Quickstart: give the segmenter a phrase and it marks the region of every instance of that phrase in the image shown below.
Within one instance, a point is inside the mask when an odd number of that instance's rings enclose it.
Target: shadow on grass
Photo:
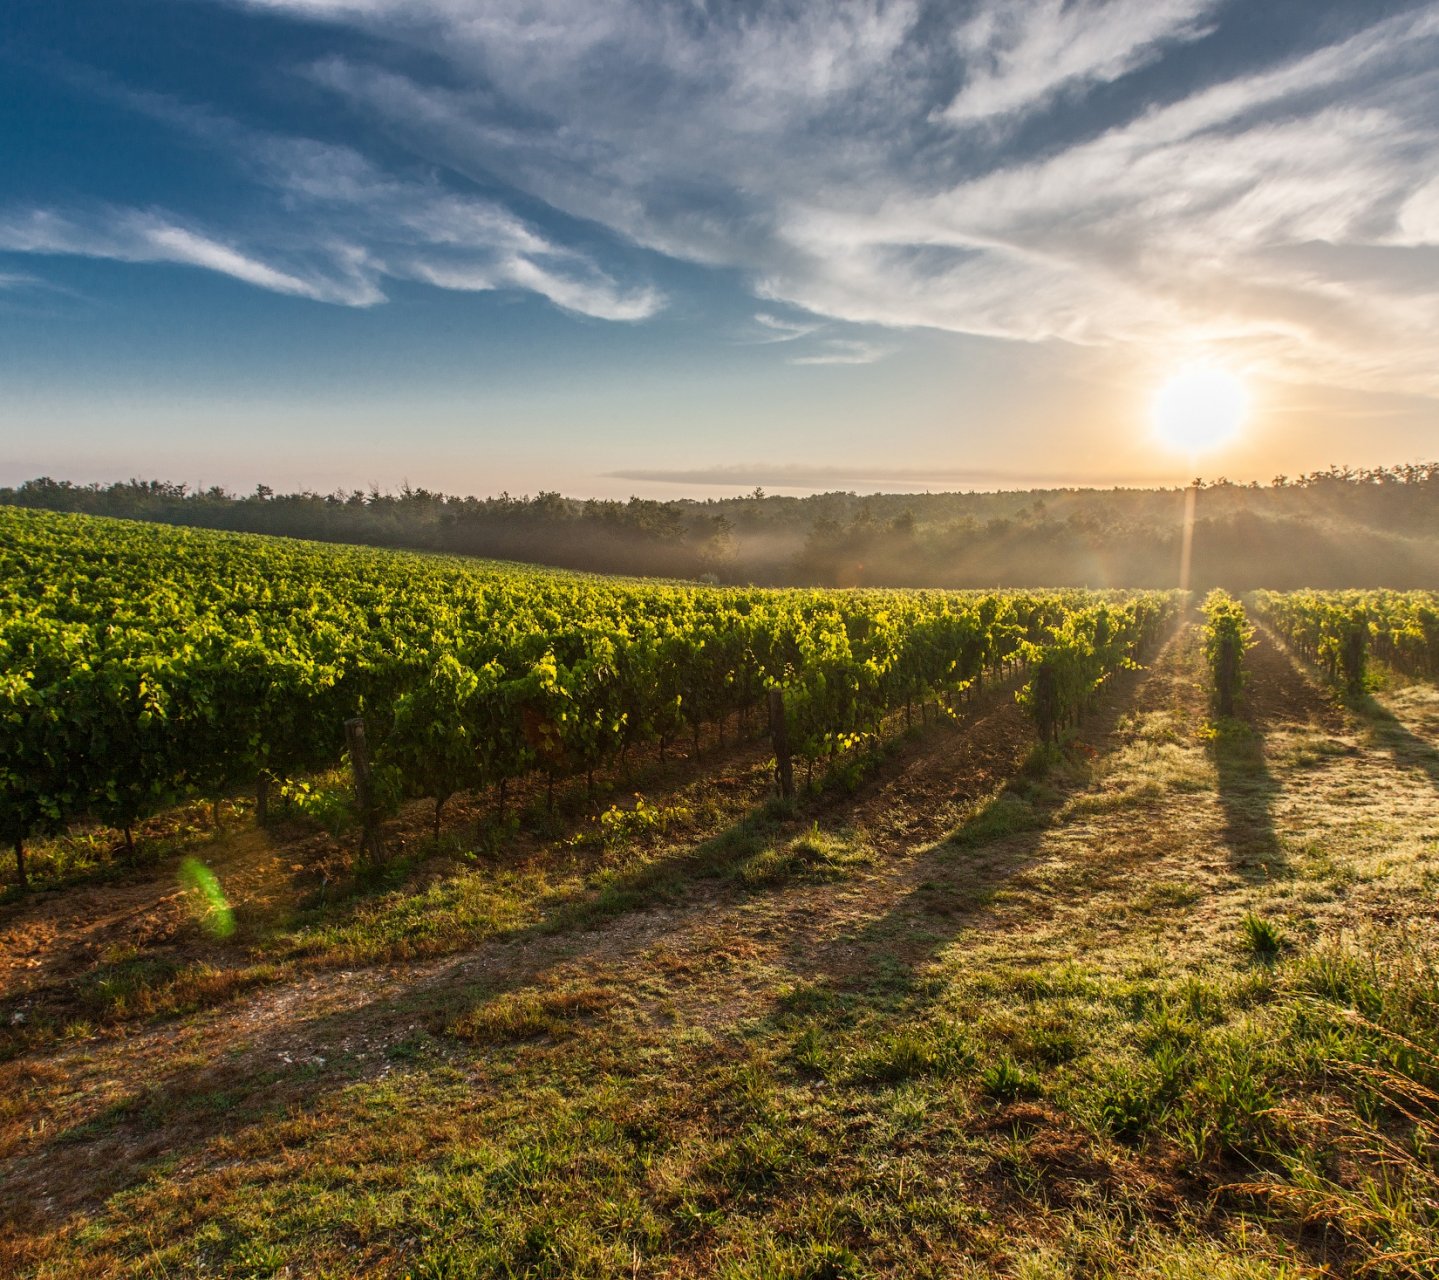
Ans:
[[[67,1125],[0,1163],[0,1217],[19,1223],[44,1221],[48,1227],[143,1182],[159,1162],[185,1164],[222,1137],[234,1141],[286,1114],[322,1109],[355,1082],[375,1079],[398,1061],[443,1052],[433,1038],[469,1020],[488,1037],[547,1035],[570,1014],[558,975],[601,957],[610,971],[694,925],[695,911],[647,911],[677,900],[692,909],[690,884],[706,877],[728,882],[716,908],[751,892],[741,869],[759,853],[809,828],[817,810],[827,827],[845,825],[856,800],[830,796],[807,808],[771,803],[752,810],[710,839],[590,880],[584,888],[540,902],[541,918],[530,925],[482,938],[464,954],[408,965],[345,1006],[306,1017],[260,1007],[232,1033],[218,1025],[201,1059],[150,1048],[149,1076],[139,1055],[129,1090],[99,1114]],[[805,921],[790,923],[789,965],[797,975],[839,973],[836,945],[850,954],[882,1008],[894,993],[910,991],[915,968],[964,929],[995,888],[1036,858],[1063,797],[1031,777],[981,807],[951,840],[929,850],[935,876],[845,939],[816,945]],[[1142,694],[1148,674],[1134,671],[1115,680],[1082,730],[1087,739],[1106,737]],[[964,731],[937,734],[931,747],[958,776],[968,781]],[[579,1018],[630,997],[622,989],[596,990],[591,982]],[[1013,778],[1027,748],[1011,733],[999,737],[1013,753],[997,765]],[[981,710],[980,718],[1017,715],[1012,702]],[[623,916],[623,928],[595,928]],[[474,1062],[483,1071],[485,1048]]]
[[[806,852],[817,813],[827,827],[842,820],[853,798],[824,793],[799,803],[768,799],[699,844],[682,844],[624,866],[593,868],[582,886],[541,898],[535,922],[477,936],[465,947],[407,961],[380,992],[306,1019],[260,1012],[244,1020],[239,1036],[221,1031],[201,1060],[172,1065],[170,1052],[152,1053],[148,1079],[138,1064],[127,1094],[83,1120],[48,1130],[45,1140],[0,1163],[0,1220],[22,1225],[81,1212],[143,1182],[158,1161],[184,1159],[220,1138],[232,1139],[287,1113],[321,1107],[353,1083],[374,1078],[411,1054],[416,1037],[431,1044],[457,1026],[486,1033],[462,1038],[496,1043],[548,1034],[572,1013],[554,975],[602,954],[608,967],[644,953],[692,925],[695,884],[719,881],[703,891],[719,905],[816,870],[805,859],[824,860],[824,849]],[[925,750],[942,753],[956,732],[936,725]],[[584,1017],[612,1003],[603,995],[590,993]],[[356,960],[354,968],[383,973],[383,964]],[[892,763],[881,755],[870,774],[882,774]],[[765,858],[773,851],[783,855],[773,867]],[[41,1216],[34,1206],[43,1200],[50,1210]],[[601,928],[624,917],[624,927]],[[681,904],[673,914],[655,909]],[[23,1074],[21,1061],[7,1069]]]
[[[1224,819],[1222,837],[1235,867],[1247,881],[1269,880],[1282,871],[1286,861],[1274,825],[1274,802],[1280,788],[1268,766],[1264,733],[1260,723],[1232,718],[1221,721],[1209,748],[1218,774],[1218,796]]]
[[[1068,797],[1088,782],[1093,748],[1081,744],[1110,740],[1128,714],[1145,700],[1157,664],[1172,658],[1173,647],[1183,643],[1184,628],[1173,632],[1147,668],[1121,673],[1106,685],[1098,706],[1083,720],[1080,742],[1063,752],[1032,749],[1014,763],[1007,782],[977,807],[949,837],[918,854],[925,878],[886,910],[826,940],[796,939],[790,962],[796,972],[813,974],[830,989],[888,1006],[908,1003],[923,996],[917,973],[932,958],[980,922],[1006,884],[1045,858],[1045,847]],[[1097,890],[1130,878],[1133,868],[1126,859],[1116,858],[1095,868],[1088,885]]]
[[[1439,746],[1413,732],[1391,711],[1371,695],[1365,694],[1351,701],[1351,705],[1367,724],[1373,743],[1389,754],[1396,764],[1407,770],[1422,772],[1435,787],[1439,790]]]
[[[1217,771],[1219,800],[1224,816],[1223,839],[1235,869],[1248,881],[1262,881],[1287,873],[1287,860],[1275,826],[1275,805],[1282,788],[1269,765],[1269,738],[1276,730],[1301,731],[1305,734],[1341,732],[1344,723],[1331,694],[1316,683],[1313,675],[1267,628],[1259,626],[1255,645],[1246,657],[1247,677],[1239,717],[1220,719],[1209,749]]]

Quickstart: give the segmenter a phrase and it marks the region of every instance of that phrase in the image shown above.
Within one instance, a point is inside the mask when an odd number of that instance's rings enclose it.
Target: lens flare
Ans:
[[[197,859],[188,856],[182,862],[179,871],[180,882],[191,902],[192,908],[202,928],[214,937],[223,939],[233,934],[235,927],[233,911],[214,872]]]

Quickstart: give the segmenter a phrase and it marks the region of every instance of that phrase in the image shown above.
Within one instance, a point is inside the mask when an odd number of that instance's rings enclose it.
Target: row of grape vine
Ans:
[[[790,743],[811,763],[872,741],[891,713],[969,690],[1021,663],[1030,676],[1021,694],[1043,739],[1056,740],[1108,677],[1150,648],[1178,607],[1177,593],[846,591],[734,589],[594,578],[514,566],[8,509],[0,517],[0,834],[14,846],[23,878],[23,841],[86,817],[121,831],[131,852],[136,824],[185,796],[217,797],[253,785],[261,809],[270,785],[338,762],[347,718],[365,715],[381,798],[431,797],[436,813],[459,791],[496,790],[536,772],[553,782],[622,764],[631,751],[758,718],[771,687],[783,689]]]
[[[1258,592],[1254,596],[1257,612],[1299,655],[1319,666],[1331,680],[1355,694],[1364,689],[1371,656],[1414,678],[1439,680],[1439,592],[1377,590],[1373,591],[1300,591],[1288,593]]]

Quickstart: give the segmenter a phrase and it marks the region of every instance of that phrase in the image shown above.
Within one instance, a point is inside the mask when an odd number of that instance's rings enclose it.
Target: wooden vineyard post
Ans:
[[[383,858],[383,854],[371,784],[371,771],[365,732],[364,717],[355,717],[345,721],[346,738],[354,781],[357,804],[363,824],[362,855],[371,865],[378,866]]]
[[[794,786],[792,764],[789,748],[786,717],[782,689],[770,688],[768,696],[770,729],[776,758],[776,770],[781,796],[786,799],[794,797]]]

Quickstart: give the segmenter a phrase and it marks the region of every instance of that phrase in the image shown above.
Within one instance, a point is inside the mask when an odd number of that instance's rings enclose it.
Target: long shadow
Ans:
[[[534,934],[548,934],[663,901],[682,885],[687,876],[723,873],[724,863],[747,855],[758,831],[768,826],[773,806],[764,805],[743,815],[729,828],[693,847],[645,863],[608,881],[601,890],[581,889],[552,894],[537,905],[544,918],[538,925],[475,939],[471,945],[485,945],[498,940],[520,944]],[[34,973],[23,992],[0,992],[0,1063],[43,1048],[23,1033],[30,1024],[45,1020],[58,1024],[97,1018],[97,1011],[83,999],[82,987],[90,985],[67,975],[37,979]],[[326,908],[325,923],[339,926],[368,907],[385,886],[349,886]],[[650,764],[632,775],[630,782],[664,784],[675,794],[697,776],[691,760],[679,759],[662,765]],[[177,970],[194,960],[223,964],[241,954],[197,950],[188,944],[164,948],[142,958]],[[723,750],[713,751],[705,762],[716,768],[744,767],[746,760],[764,748],[757,739],[730,737]],[[572,834],[580,830],[581,815],[589,800],[572,787],[556,807],[566,813],[565,832]],[[174,892],[173,880],[153,880],[155,898]],[[269,958],[282,968],[292,957],[282,953]],[[603,868],[603,851],[592,857],[593,871]],[[149,901],[137,904],[136,913],[149,908]],[[241,939],[238,946],[245,947],[255,939]],[[531,788],[542,797],[542,784]],[[216,1008],[229,1001],[217,1001],[208,1007]],[[418,892],[419,885],[407,882],[409,888]],[[261,837],[273,838],[273,829]]]
[[[679,897],[687,876],[704,875],[726,880],[727,871],[770,841],[783,826],[803,826],[790,810],[770,803],[747,814],[697,848],[640,866],[601,889],[554,895],[543,918],[529,926],[487,938],[471,951],[438,961],[424,982],[319,1016],[250,1028],[242,1047],[214,1044],[204,1061],[157,1073],[96,1115],[53,1131],[46,1141],[0,1162],[0,1222],[22,1232],[29,1224],[54,1230],[56,1223],[95,1211],[110,1198],[140,1186],[157,1166],[191,1158],[220,1137],[236,1139],[298,1109],[317,1109],[355,1083],[373,1078],[407,1058],[416,1039],[442,1036],[457,1020],[507,996],[541,988],[558,968],[580,966],[598,952],[613,966],[646,953],[693,924],[687,914],[646,911]],[[627,927],[620,945],[602,922],[622,915],[645,923]],[[354,1040],[357,1026],[373,1049],[363,1057],[336,1048]],[[728,881],[715,905],[746,895],[738,881]]]
[[[1218,796],[1224,820],[1222,835],[1234,869],[1249,882],[1272,880],[1285,872],[1287,862],[1274,824],[1274,804],[1280,788],[1268,765],[1263,722],[1245,717],[1221,722],[1210,748],[1217,772]]]
[[[157,1074],[96,1116],[54,1131],[47,1141],[0,1161],[0,1222],[24,1223],[79,1214],[144,1181],[158,1161],[171,1162],[195,1155],[220,1136],[234,1137],[297,1108],[313,1109],[357,1081],[372,1078],[393,1063],[384,1045],[404,1056],[403,1046],[417,1031],[437,1035],[465,1015],[505,996],[542,986],[554,971],[602,951],[610,964],[634,958],[693,925],[692,914],[647,911],[705,893],[718,907],[749,894],[730,871],[781,836],[804,831],[815,814],[834,822],[856,798],[822,794],[796,806],[766,801],[697,846],[683,847],[607,879],[603,885],[559,893],[541,903],[542,918],[530,925],[479,940],[476,946],[449,959],[437,958],[424,982],[306,1020],[247,1025],[243,1048],[215,1043],[204,1060]],[[971,723],[995,712],[1000,693],[955,725],[945,721],[922,735],[926,751],[945,754]],[[644,920],[619,938],[597,926],[619,915]],[[881,784],[895,762],[881,756],[859,794]],[[372,1048],[363,1059],[338,1047],[353,1039],[357,1025]],[[699,889],[696,879],[718,880],[720,888]],[[44,1202],[50,1212],[38,1215],[33,1205]]]
[[[925,878],[897,901],[856,930],[818,942],[796,937],[788,955],[794,972],[816,974],[817,984],[834,993],[884,1002],[908,1002],[921,995],[916,976],[926,963],[962,934],[982,922],[997,892],[1021,873],[1044,860],[1046,844],[1069,794],[1087,784],[1083,768],[1069,777],[1040,769],[1031,778],[1018,769],[1005,789],[975,810],[957,830],[919,855]],[[1124,717],[1144,701],[1156,676],[1154,668],[1185,638],[1182,627],[1170,635],[1149,668],[1125,672],[1107,684],[1099,704],[1081,726],[1083,742],[1102,743],[1115,738]],[[1089,884],[1099,886],[1129,878],[1132,868],[1118,861],[1099,870]]]
[[[1423,773],[1435,787],[1439,790],[1439,744],[1411,730],[1398,716],[1369,693],[1344,696],[1344,704],[1367,725],[1371,744],[1386,752],[1401,769]],[[1307,679],[1300,662],[1262,625],[1260,635],[1279,661],[1283,661],[1292,686],[1312,686],[1315,676],[1311,673]],[[1331,716],[1339,716],[1337,695],[1331,690],[1332,700],[1326,709]]]
[[[190,1045],[181,1065],[134,1080],[128,1093],[85,1120],[51,1130],[45,1140],[0,1161],[0,1223],[22,1231],[31,1224],[48,1230],[98,1209],[110,1198],[141,1185],[157,1166],[187,1162],[220,1137],[237,1140],[290,1113],[321,1109],[355,1083],[378,1078],[423,1049],[415,1048],[477,1007],[506,994],[542,984],[553,971],[603,949],[612,962],[635,956],[681,928],[682,921],[653,918],[654,929],[629,931],[620,947],[605,931],[550,936],[527,948],[516,944],[522,939],[534,944],[542,927],[488,941],[482,951],[450,959],[416,986],[406,981],[404,969],[395,976],[400,986],[353,1005],[301,1019],[258,1020],[246,1027],[242,1044],[211,1038],[198,1062]]]
[[[629,930],[622,946],[597,925],[620,914],[637,916],[678,896],[687,875],[706,874],[722,878],[727,868],[757,849],[785,816],[765,804],[698,846],[642,864],[600,888],[558,893],[541,904],[542,917],[533,924],[478,939],[471,949],[448,958],[369,967],[371,971],[399,970],[398,979],[416,965],[430,970],[423,982],[312,1017],[248,1024],[241,1044],[219,1042],[208,1045],[203,1060],[135,1079],[129,1092],[93,1116],[51,1129],[44,1140],[0,1161],[0,1222],[19,1230],[90,1212],[113,1196],[141,1185],[157,1164],[196,1155],[217,1138],[239,1136],[297,1108],[314,1109],[358,1081],[375,1077],[405,1058],[407,1040],[440,1034],[460,1016],[502,996],[544,983],[552,971],[602,949],[617,961],[652,947],[685,926],[683,917],[645,913],[647,927]],[[371,1049],[361,1055],[343,1048],[359,1026]],[[2,1069],[23,1079],[23,1062],[16,1060]]]
[[[1283,725],[1323,724],[1336,710],[1301,670],[1290,653],[1265,628],[1259,628],[1257,643],[1246,659],[1247,681],[1237,717],[1220,721],[1210,747],[1218,777],[1218,795],[1224,818],[1223,838],[1235,870],[1251,883],[1270,880],[1288,873],[1288,861],[1276,830],[1274,808],[1282,787],[1269,768],[1267,739],[1273,730]]]
[[[1439,790],[1439,746],[1415,733],[1392,712],[1371,696],[1366,695],[1351,704],[1367,723],[1372,741],[1391,756],[1395,763],[1406,770],[1423,772],[1435,788]]]
[[[399,987],[302,1021],[248,1022],[243,1047],[215,1043],[199,1063],[193,1058],[151,1077],[110,1108],[0,1162],[5,1188],[0,1217],[16,1224],[72,1218],[143,1182],[159,1162],[184,1165],[222,1136],[237,1139],[296,1109],[315,1110],[356,1082],[374,1078],[416,1050],[405,1046],[502,997],[543,987],[554,972],[602,953],[608,968],[639,957],[693,925],[693,912],[656,913],[643,909],[663,904],[673,884],[687,900],[685,880],[699,873],[725,878],[728,870],[788,827],[803,828],[812,814],[770,806],[751,811],[703,844],[620,874],[601,888],[556,895],[537,924],[484,940],[477,948],[430,967],[418,986],[397,973]],[[924,852],[929,878],[856,933],[817,945],[798,923],[781,949],[794,973],[828,975],[835,986],[873,991],[884,999],[910,991],[921,963],[974,923],[988,898],[1007,880],[1042,857],[1045,838],[1064,800],[1062,791],[1036,778],[1030,802],[1009,791],[978,809],[952,838]],[[1152,670],[1124,673],[1107,685],[1099,706],[1081,727],[1084,740],[1103,743],[1143,697],[1154,674]],[[934,734],[933,746],[962,773],[965,726]],[[713,888],[704,892],[718,905],[749,896],[740,882],[729,877],[716,899]],[[643,923],[617,931],[590,927],[620,913]],[[827,825],[843,817],[844,802],[827,802],[821,810]],[[1101,869],[1101,879],[1119,882],[1132,868],[1119,864]],[[363,1053],[347,1049],[357,1039],[367,1046]]]

